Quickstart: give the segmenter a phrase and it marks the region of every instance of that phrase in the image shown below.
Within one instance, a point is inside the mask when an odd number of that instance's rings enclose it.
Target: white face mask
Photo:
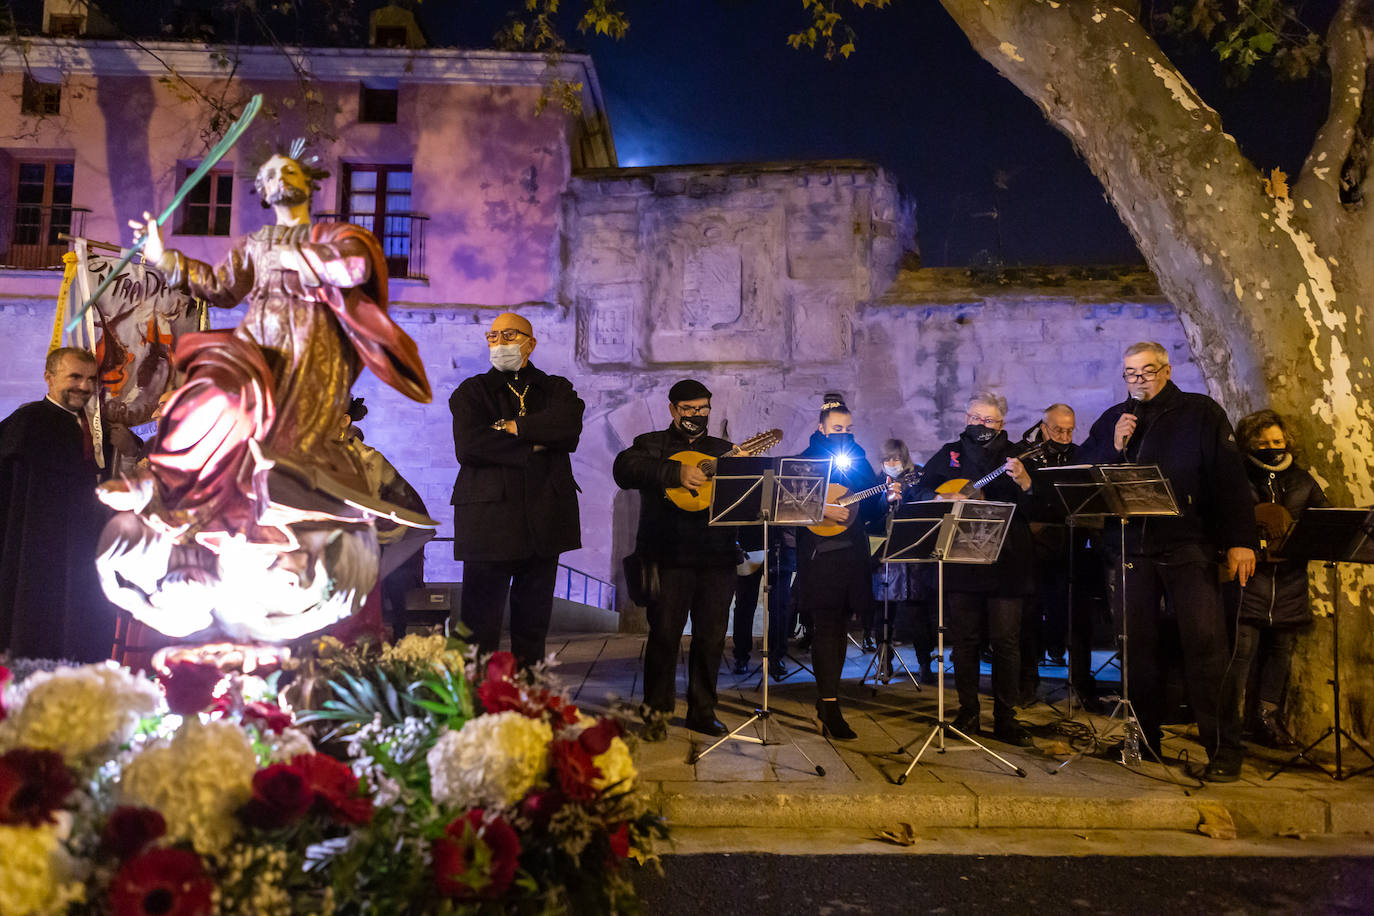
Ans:
[[[884,463],[883,468],[885,474],[890,478],[896,478],[900,476],[902,472],[902,466],[899,464],[890,464]]]
[[[492,365],[497,369],[504,372],[514,372],[520,369],[524,362],[524,357],[521,351],[522,347],[517,343],[510,343],[489,348],[489,354]]]

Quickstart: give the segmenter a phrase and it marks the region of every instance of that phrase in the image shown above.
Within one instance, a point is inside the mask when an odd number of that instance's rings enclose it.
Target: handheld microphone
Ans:
[[[1126,406],[1122,415],[1138,416],[1138,411],[1142,402],[1134,396],[1128,397]],[[1123,441],[1122,452],[1124,453],[1131,437],[1129,433]]]

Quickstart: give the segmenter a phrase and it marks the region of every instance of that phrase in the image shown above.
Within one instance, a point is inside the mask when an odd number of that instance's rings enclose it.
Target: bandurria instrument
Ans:
[[[673,504],[684,511],[693,512],[706,510],[710,505],[714,483],[709,479],[715,475],[717,457],[690,450],[685,450],[674,454],[670,458],[683,464],[695,466],[708,477],[707,482],[694,490],[679,486],[667,488],[664,493]],[[746,440],[719,457],[724,458],[758,455],[770,449],[782,441],[782,430],[775,428],[758,434]]]
[[[961,494],[968,498],[981,498],[981,488],[1007,472],[1005,462],[995,470],[973,482],[966,478],[956,478],[947,481],[936,488],[936,493],[940,495]],[[1021,454],[1008,456],[1023,461],[1039,458],[1048,448],[1049,442],[1041,442]]]
[[[851,493],[847,488],[840,484],[832,483],[828,486],[826,500],[828,506],[848,507],[889,488],[892,483],[912,484],[920,477],[917,471],[913,470],[864,490]],[[821,537],[833,537],[846,531],[858,516],[856,512],[847,524],[823,521],[815,525],[807,526],[811,532]]]

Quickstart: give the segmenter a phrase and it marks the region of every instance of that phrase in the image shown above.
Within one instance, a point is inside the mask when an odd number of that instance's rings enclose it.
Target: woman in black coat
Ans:
[[[1297,745],[1284,723],[1281,707],[1287,686],[1293,649],[1298,632],[1311,623],[1306,563],[1299,561],[1267,562],[1262,555],[1255,572],[1242,590],[1232,583],[1228,586],[1228,606],[1238,607],[1236,652],[1233,667],[1234,701],[1258,708],[1254,730],[1259,741],[1272,747],[1291,747]],[[1283,419],[1272,410],[1261,410],[1242,419],[1237,426],[1237,438],[1247,457],[1246,469],[1256,505],[1267,504],[1279,506],[1294,521],[1305,508],[1329,506],[1326,496],[1309,472],[1295,462]],[[1284,516],[1268,508],[1256,511],[1263,542],[1269,542],[1285,533],[1282,522],[1265,523],[1270,515]],[[1242,699],[1243,693],[1250,693],[1255,702]]]

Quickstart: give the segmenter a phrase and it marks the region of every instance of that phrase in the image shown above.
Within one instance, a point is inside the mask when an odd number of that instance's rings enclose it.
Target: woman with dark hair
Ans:
[[[1299,561],[1270,561],[1262,554],[1254,574],[1243,588],[1233,582],[1228,584],[1228,608],[1238,608],[1235,658],[1232,664],[1231,701],[1253,710],[1253,732],[1260,743],[1273,747],[1293,747],[1297,744],[1285,725],[1282,709],[1297,632],[1311,623],[1306,563]],[[1282,417],[1267,408],[1244,417],[1237,425],[1237,439],[1246,456],[1246,470],[1257,507],[1256,512],[1262,547],[1283,535],[1290,520],[1295,520],[1305,508],[1329,506],[1328,499],[1313,477],[1294,460],[1293,445]]]
[[[817,713],[823,736],[849,741],[857,736],[842,715],[838,701],[838,688],[845,657],[848,618],[855,614],[864,620],[873,603],[867,525],[880,523],[884,516],[885,496],[881,492],[851,507],[841,507],[829,502],[824,511],[824,522],[847,526],[843,532],[826,538],[805,527],[797,527],[798,609],[811,614],[813,638],[811,654],[817,683]],[[838,395],[828,393],[807,449],[798,458],[832,458],[831,484],[841,484],[851,492],[873,487],[880,481],[862,449],[853,441],[853,415]]]

